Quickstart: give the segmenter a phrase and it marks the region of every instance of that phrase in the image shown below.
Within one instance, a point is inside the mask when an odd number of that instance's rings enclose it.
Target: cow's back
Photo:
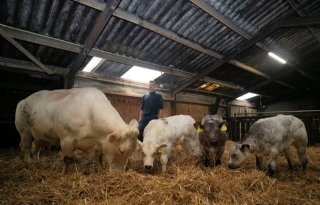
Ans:
[[[265,141],[266,143],[275,142],[282,142],[288,144],[292,144],[293,142],[300,141],[307,142],[307,135],[305,127],[303,122],[299,119],[291,115],[277,115],[277,116],[261,119],[255,122],[250,128],[248,135],[257,138],[261,141]]]
[[[176,116],[172,116],[156,120],[154,120],[150,121],[145,130],[144,135],[145,133],[144,140],[144,141],[153,140],[155,140],[159,142],[169,141],[172,143],[176,143],[174,142],[180,143],[185,139],[183,138],[189,135],[196,135],[196,132],[193,126],[195,122],[195,121],[191,116],[185,115],[174,115]],[[154,138],[157,137],[157,139],[151,139]]]
[[[28,127],[35,138],[48,140],[67,135],[73,135],[81,134],[91,136],[93,132],[102,134],[114,131],[115,124],[125,125],[125,124],[120,116],[102,92],[94,88],[72,88],[74,89],[47,91],[40,91],[33,94],[20,102],[17,107],[16,118],[17,127]],[[27,122],[21,126],[20,125],[22,121]]]

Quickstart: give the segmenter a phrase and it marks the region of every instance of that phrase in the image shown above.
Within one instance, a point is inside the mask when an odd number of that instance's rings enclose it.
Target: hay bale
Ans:
[[[167,173],[161,173],[161,168],[159,160],[155,161],[154,171],[147,173],[143,171],[141,154],[138,150],[130,159],[129,170],[124,173],[104,171],[97,173],[91,156],[86,156],[80,152],[76,152],[77,157],[81,158],[81,162],[71,166],[69,175],[61,175],[62,165],[60,152],[50,152],[44,153],[39,161],[24,162],[19,156],[19,151],[14,149],[0,150],[0,164],[1,168],[0,179],[0,200],[2,204],[142,204],[267,204],[320,204],[320,180],[319,173],[320,169],[319,162],[320,147],[309,147],[307,151],[309,156],[309,167],[307,173],[303,174],[300,170],[300,165],[297,158],[297,154],[293,152],[294,160],[293,165],[295,170],[291,173],[286,172],[287,166],[285,158],[280,156],[278,163],[278,171],[275,178],[271,178],[266,175],[266,171],[259,171],[255,169],[255,161],[254,157],[244,164],[240,169],[232,170],[227,168],[228,153],[231,144],[229,140],[226,145],[226,151],[223,156],[221,167],[205,168],[198,163],[199,159],[186,157],[181,149],[174,150],[169,160]]]

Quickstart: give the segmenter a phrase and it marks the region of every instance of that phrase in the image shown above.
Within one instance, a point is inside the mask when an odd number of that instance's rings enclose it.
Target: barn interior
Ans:
[[[318,130],[309,132],[317,132],[318,139],[313,140],[319,143],[319,122],[317,111],[319,109],[320,49],[319,23],[320,1],[299,1],[295,0],[273,1],[227,1],[201,0],[131,1],[127,0],[113,1],[79,0],[72,1],[48,0],[39,2],[34,0],[14,1],[1,1],[0,25],[1,37],[0,61],[1,127],[14,134],[14,112],[18,101],[39,90],[66,89],[73,87],[98,87],[111,99],[126,122],[133,118],[139,118],[139,99],[147,90],[147,83],[120,77],[134,66],[138,66],[160,72],[160,76],[155,79],[159,90],[166,102],[165,115],[190,114],[198,121],[206,114],[218,113],[225,118],[231,118],[257,112],[303,111],[296,114],[309,114],[317,117],[304,121],[312,121]],[[248,92],[255,93],[259,96],[243,101],[235,99]],[[84,71],[85,66],[95,57],[99,60],[90,72]],[[269,56],[270,51],[286,61],[282,63]],[[136,112],[126,113],[128,103],[138,106],[130,108]],[[17,144],[19,137],[17,137],[7,145]],[[233,135],[239,135],[240,131],[235,126]],[[145,71],[138,71],[142,77]]]
[[[280,114],[292,114],[303,120],[308,131],[309,145],[319,145],[320,138],[320,0],[243,0],[239,1],[225,0],[38,0],[0,0],[0,128],[9,137],[3,138],[0,144],[1,148],[13,147],[18,149],[20,138],[14,125],[16,105],[19,101],[40,90],[69,89],[73,87],[95,87],[103,91],[126,122],[139,118],[140,99],[148,90],[148,83],[121,77],[134,66],[146,68],[160,73],[156,80],[157,90],[165,99],[164,116],[187,114],[199,121],[207,114],[218,114],[228,121],[229,138],[236,141],[242,139],[254,121],[260,118]],[[237,100],[238,97],[249,92],[257,94],[257,96],[246,100]],[[90,71],[84,69],[94,59],[98,60]],[[146,71],[135,71],[142,78]],[[280,57],[280,61],[271,57],[272,53]]]

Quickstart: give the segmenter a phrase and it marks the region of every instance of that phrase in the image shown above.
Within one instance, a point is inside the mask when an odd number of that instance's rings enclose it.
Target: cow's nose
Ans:
[[[145,165],[145,169],[149,170],[153,167],[152,166],[148,165]]]
[[[228,164],[228,167],[231,169],[236,169],[236,167],[230,164]]]

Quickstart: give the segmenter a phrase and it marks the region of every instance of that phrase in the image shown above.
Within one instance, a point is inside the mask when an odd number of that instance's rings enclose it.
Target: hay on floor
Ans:
[[[187,157],[181,149],[174,150],[168,164],[168,173],[161,173],[160,160],[156,160],[154,169],[149,173],[145,173],[142,166],[141,154],[138,150],[130,159],[129,170],[124,173],[103,171],[97,173],[92,158],[77,151],[77,157],[81,158],[81,162],[70,167],[69,175],[61,175],[62,166],[61,157],[59,151],[47,151],[41,154],[40,160],[36,161],[26,162],[20,159],[18,149],[0,150],[0,198],[1,204],[126,204],[232,204],[320,204],[320,147],[309,147],[307,151],[309,156],[309,164],[307,174],[302,173],[300,164],[295,150],[292,148],[294,172],[286,172],[287,164],[284,157],[278,157],[278,168],[275,178],[271,178],[266,175],[266,171],[259,171],[255,169],[255,161],[254,156],[239,169],[233,171],[227,168],[229,149],[231,142],[228,140],[221,167],[205,168],[199,163],[199,159]]]

